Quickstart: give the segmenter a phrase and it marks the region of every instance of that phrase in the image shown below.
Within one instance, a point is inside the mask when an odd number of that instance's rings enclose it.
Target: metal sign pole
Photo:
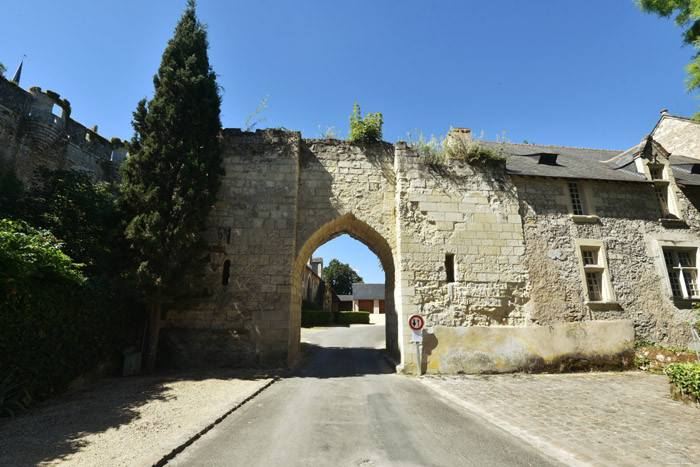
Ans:
[[[422,341],[422,336],[421,331],[424,325],[424,319],[419,315],[414,315],[409,318],[409,326],[412,331],[412,335],[411,342],[416,342],[417,368],[417,375],[421,376],[422,372],[421,365],[422,364],[421,359],[420,344]]]
[[[421,376],[422,372],[421,367],[422,361],[421,363],[420,347],[420,343],[416,342],[417,362],[417,376]]]

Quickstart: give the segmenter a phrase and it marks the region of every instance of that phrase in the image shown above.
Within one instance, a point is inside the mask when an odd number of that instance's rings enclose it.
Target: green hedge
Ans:
[[[114,285],[108,279],[86,278],[68,256],[63,253],[63,244],[48,231],[33,228],[25,223],[0,220],[0,336],[0,381],[12,374],[34,400],[44,399],[65,389],[74,378],[91,369],[117,348],[128,321],[124,306]]]
[[[671,384],[675,386],[682,394],[688,396],[691,400],[700,401],[700,363],[688,362],[685,363],[673,363],[669,364],[665,367],[664,371],[669,378]]]
[[[302,309],[302,323],[301,323],[303,327],[326,326],[330,323],[330,312],[328,311],[313,309]]]
[[[341,324],[369,324],[369,319],[370,313],[363,311],[340,311],[336,313],[336,323]]]
[[[305,310],[321,310],[321,308],[316,305],[316,303],[310,300],[303,299],[302,302],[302,309]]]

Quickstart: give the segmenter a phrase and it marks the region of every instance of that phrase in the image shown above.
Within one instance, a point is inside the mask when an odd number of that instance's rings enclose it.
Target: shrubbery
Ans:
[[[350,117],[350,130],[348,136],[348,141],[368,144],[381,141],[382,137],[382,132],[383,118],[381,113],[369,113],[363,119],[359,104],[355,102],[353,114]]]
[[[673,363],[669,364],[665,367],[664,371],[669,378],[670,383],[676,387],[680,392],[681,396],[685,395],[696,402],[700,402],[700,363],[688,362],[686,363]]]
[[[370,313],[363,311],[340,311],[335,314],[337,324],[369,324],[370,321],[369,318]]]
[[[2,276],[0,283],[0,328],[3,336],[0,340],[0,376],[14,375],[34,399],[43,399],[66,388],[70,381],[103,360],[107,350],[113,346],[127,320],[115,313],[105,313],[118,302],[113,293],[97,281],[90,281],[83,276],[79,268],[61,249],[62,245],[49,231],[35,229],[23,223],[0,220],[0,269]]]
[[[330,323],[330,312],[328,311],[316,309],[302,309],[302,317],[301,324],[303,327],[326,326]]]
[[[415,139],[410,133],[408,134],[409,146],[416,151],[421,161],[426,164],[444,164],[449,159],[465,160],[469,165],[481,166],[504,167],[506,162],[506,158],[502,156],[503,148],[502,144],[493,149],[486,147],[477,140],[466,139],[458,136],[443,138],[441,135],[440,140],[433,135],[430,139],[425,139],[421,131]]]
[[[0,356],[0,381],[9,378],[36,400],[44,399],[65,389],[73,379],[89,371],[123,348],[127,336],[133,336],[139,310],[123,296],[120,274],[120,257],[113,234],[116,224],[112,195],[104,184],[93,185],[85,174],[65,171],[42,171],[39,177],[40,183],[26,192],[14,177],[7,176],[0,180],[0,210],[13,220],[0,220]]]

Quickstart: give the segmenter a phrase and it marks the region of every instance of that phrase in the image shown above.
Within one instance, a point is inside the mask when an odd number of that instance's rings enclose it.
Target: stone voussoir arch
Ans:
[[[288,360],[291,364],[299,356],[299,336],[301,320],[302,272],[308,260],[316,249],[327,242],[341,235],[346,234],[367,246],[378,258],[381,263],[385,273],[386,319],[387,317],[386,334],[386,343],[388,352],[395,358],[399,358],[399,352],[396,327],[397,319],[394,303],[394,256],[391,247],[385,238],[370,226],[350,213],[341,216],[323,225],[303,243],[295,260],[292,272],[292,292],[290,306],[290,332]]]

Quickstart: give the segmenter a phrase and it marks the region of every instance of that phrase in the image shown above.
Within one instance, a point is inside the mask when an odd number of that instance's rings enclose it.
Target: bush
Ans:
[[[341,324],[369,324],[369,317],[370,313],[363,311],[341,311],[336,314],[336,323]]]
[[[0,375],[15,375],[33,399],[40,400],[64,390],[73,379],[97,365],[122,342],[129,320],[115,287],[109,281],[86,278],[76,264],[62,250],[63,244],[48,231],[34,228],[22,222],[0,220],[0,330]]]
[[[468,164],[473,165],[501,167],[505,167],[506,162],[506,158],[500,155],[501,149],[494,150],[481,145],[477,141],[465,140],[461,138],[453,138],[444,145],[446,158],[465,160]]]
[[[29,407],[31,400],[28,392],[21,383],[17,381],[11,373],[0,383],[0,417],[9,415],[14,418],[15,412],[22,411]]]
[[[700,401],[700,363],[689,362],[687,363],[672,363],[666,366],[664,371],[669,378],[670,383],[675,387],[680,394],[676,394],[672,389],[672,395],[686,396],[690,399],[696,402]]]
[[[302,301],[302,309],[305,310],[321,310],[316,303],[310,300],[304,299]]]
[[[381,141],[382,137],[382,131],[383,119],[381,113],[368,113],[366,117],[362,118],[359,104],[355,102],[353,114],[350,117],[350,129],[348,137],[348,141],[368,144]]]
[[[465,139],[458,136],[445,138],[441,135],[439,139],[432,135],[430,139],[425,139],[422,133],[416,130],[417,134],[415,138],[408,132],[408,145],[416,151],[421,162],[428,164],[444,164],[449,159],[465,160],[469,165],[479,166],[505,167],[506,159],[502,154],[504,148],[502,143],[493,149],[486,147],[478,140]]]
[[[302,320],[301,324],[303,327],[326,326],[330,323],[330,313],[329,311],[314,309],[302,309]]]

